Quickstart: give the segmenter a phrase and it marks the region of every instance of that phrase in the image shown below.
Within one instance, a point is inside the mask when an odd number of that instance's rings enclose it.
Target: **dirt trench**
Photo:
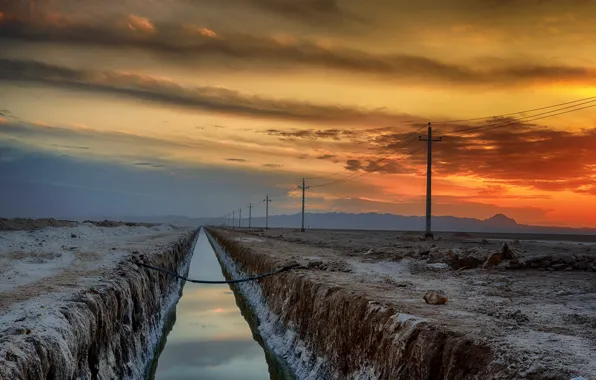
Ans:
[[[468,336],[428,322],[423,319],[403,313],[395,308],[381,305],[350,287],[334,281],[320,281],[312,277],[305,271],[293,271],[258,281],[269,310],[278,316],[285,329],[295,332],[311,354],[303,355],[299,353],[289,361],[302,361],[300,372],[308,374],[305,378],[316,379],[504,379],[510,378],[503,370],[506,365],[493,361],[493,352],[489,346]],[[285,264],[271,255],[265,255],[245,247],[222,230],[208,230],[246,275],[268,272]]]
[[[136,379],[144,378],[160,338],[166,312],[179,299],[182,286],[181,281],[162,273],[140,269],[130,258],[121,262],[102,285],[76,293],[74,297],[60,306],[48,311],[48,317],[55,322],[50,330],[36,331],[36,325],[27,326],[27,319],[22,322],[25,327],[12,326],[0,332],[0,380],[7,380]],[[185,235],[163,252],[145,255],[148,264],[178,272],[187,270],[198,230]]]

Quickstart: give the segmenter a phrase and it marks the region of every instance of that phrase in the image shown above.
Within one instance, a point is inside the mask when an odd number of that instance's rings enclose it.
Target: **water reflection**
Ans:
[[[183,295],[169,321],[173,325],[153,372],[149,377],[161,380],[220,379],[235,379],[258,380],[271,379],[280,380],[286,378],[278,375],[284,371],[274,368],[270,370],[268,364],[276,365],[270,354],[265,352],[251,331],[247,322],[239,310],[240,303],[228,285],[204,285],[188,283],[184,286]],[[205,233],[201,230],[190,266],[189,277],[212,280],[223,279],[222,271]]]

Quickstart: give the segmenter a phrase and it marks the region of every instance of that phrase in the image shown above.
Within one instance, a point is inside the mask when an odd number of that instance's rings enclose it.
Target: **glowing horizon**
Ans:
[[[589,98],[596,95],[596,54],[590,37],[596,28],[587,16],[596,6],[588,3],[561,4],[529,2],[523,4],[479,3],[463,0],[448,4],[430,0],[414,5],[409,2],[315,0],[305,3],[233,0],[226,8],[211,0],[195,4],[177,0],[149,6],[137,1],[73,6],[69,0],[36,3],[35,7],[12,4],[0,9],[0,142],[6,151],[0,158],[6,181],[43,181],[48,187],[43,193],[50,198],[57,182],[79,186],[80,174],[65,175],[57,168],[45,171],[43,180],[24,159],[35,153],[66,166],[122,167],[154,182],[178,187],[166,190],[125,181],[96,184],[93,197],[106,199],[99,189],[129,193],[144,193],[162,199],[172,192],[191,193],[190,183],[198,178],[222,196],[208,205],[172,203],[172,213],[183,209],[191,216],[221,216],[228,208],[261,201],[266,192],[284,194],[302,178],[341,172],[337,175],[308,182],[314,186],[352,175],[352,180],[309,190],[309,208],[318,211],[383,211],[420,216],[424,209],[425,148],[416,140],[379,164],[374,162],[430,120],[435,133],[446,137],[434,150],[434,215],[486,218],[500,212],[524,224],[596,227],[596,161],[593,149],[596,144],[595,108]],[[484,125],[472,122],[449,125],[434,122],[486,117],[570,102],[584,98],[588,100],[562,110],[572,112],[533,121],[531,117],[550,109],[521,114],[531,122],[512,122],[508,126],[465,136],[453,131]],[[297,201],[291,195],[274,204],[272,212],[293,210]],[[137,209],[149,210],[154,203],[148,202]]]

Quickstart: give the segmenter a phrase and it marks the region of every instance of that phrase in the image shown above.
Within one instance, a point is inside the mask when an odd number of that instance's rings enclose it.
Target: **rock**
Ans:
[[[448,298],[444,292],[439,290],[431,290],[426,292],[423,298],[427,304],[438,305],[446,304],[448,300]]]
[[[573,268],[579,270],[587,270],[589,268],[588,263],[584,262],[575,262],[577,263],[573,264]]]
[[[562,255],[559,260],[568,265],[572,265],[573,264],[577,261],[575,257],[573,255],[565,254],[567,255]]]
[[[516,258],[513,251],[510,248],[506,242],[504,242],[501,247],[500,250],[501,255],[502,259],[514,259]]]
[[[515,262],[511,261],[508,266],[509,269],[519,269],[524,268],[525,265],[524,264],[519,262]]]
[[[445,263],[437,262],[439,263],[435,263],[427,264],[427,268],[432,271],[445,271],[450,269],[449,265]]]
[[[480,243],[481,244],[489,244],[489,241],[486,239],[482,239]]]
[[[518,310],[509,315],[511,316],[510,317],[519,323],[524,323],[529,322],[529,318],[519,310]]]
[[[77,238],[77,235],[73,233],[71,234],[71,238]]]
[[[502,258],[502,254],[500,252],[496,252],[489,256],[489,257],[484,263],[482,267],[485,269],[493,267],[497,265],[501,262]]]
[[[475,268],[483,264],[485,260],[482,256],[484,254],[479,254],[475,252],[467,252],[460,254],[455,253],[451,250],[447,252],[447,261],[450,266],[454,269],[466,269]]]
[[[566,268],[567,266],[567,265],[563,263],[558,263],[560,264],[554,264],[549,268],[552,268],[554,270],[562,270]]]

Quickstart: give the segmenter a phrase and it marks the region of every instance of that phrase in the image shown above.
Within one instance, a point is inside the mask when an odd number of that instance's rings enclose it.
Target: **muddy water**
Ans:
[[[240,297],[236,295],[228,285],[206,285],[186,283],[183,290],[183,294],[170,318],[162,343],[158,350],[161,351],[148,378],[160,380],[192,380],[196,379],[225,380],[237,379],[248,380],[288,380],[293,378],[283,367],[274,355],[264,349],[259,335],[252,332],[250,326],[255,327],[254,319]],[[220,265],[204,231],[201,231],[192,257],[188,276],[195,279],[214,280],[221,280],[225,279]]]

